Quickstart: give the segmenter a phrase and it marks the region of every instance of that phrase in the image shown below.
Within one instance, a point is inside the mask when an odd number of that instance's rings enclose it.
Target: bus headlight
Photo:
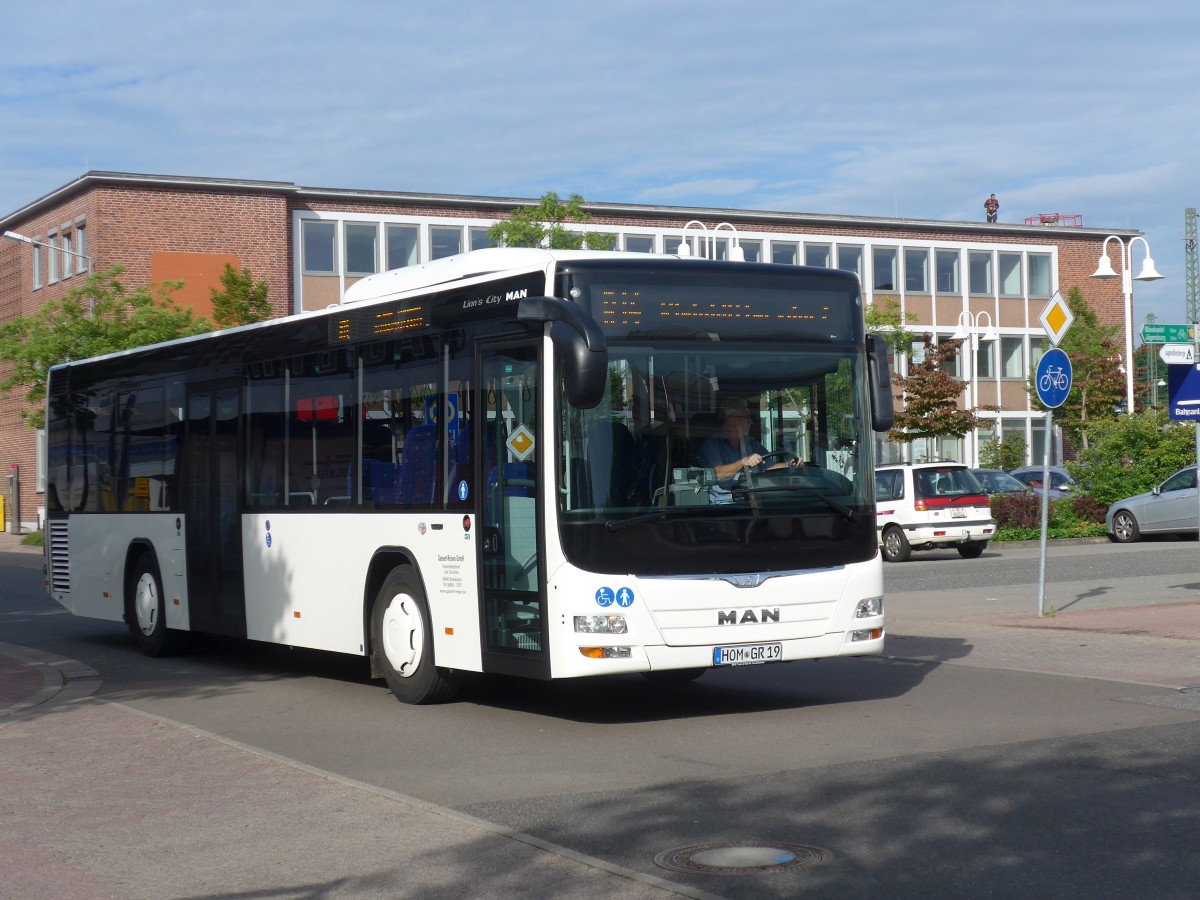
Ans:
[[[613,615],[590,615],[574,617],[574,630],[578,633],[603,634],[625,634],[628,630],[624,615],[615,614]]]
[[[883,614],[883,597],[877,597],[867,598],[860,601],[857,606],[855,616],[857,618],[867,618],[879,616]]]

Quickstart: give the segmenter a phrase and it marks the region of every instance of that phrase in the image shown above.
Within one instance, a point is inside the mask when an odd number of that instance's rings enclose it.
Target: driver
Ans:
[[[747,401],[741,397],[725,401],[719,411],[721,431],[713,434],[703,444],[698,454],[698,462],[701,467],[715,469],[718,486],[712,490],[712,502],[730,502],[729,489],[744,470],[755,472],[789,467],[797,464],[798,460],[794,458],[768,466],[764,464],[763,457],[769,455],[768,449],[759,441],[749,434],[751,419]]]

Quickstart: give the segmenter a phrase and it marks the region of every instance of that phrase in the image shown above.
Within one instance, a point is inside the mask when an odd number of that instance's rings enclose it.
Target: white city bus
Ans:
[[[831,270],[617,253],[491,249],[363,278],[331,309],[57,366],[49,374],[47,409],[47,572],[51,596],[76,615],[125,622],[150,656],[174,652],[189,631],[365,656],[399,699],[417,704],[450,698],[462,672],[495,672],[545,679],[637,672],[682,680],[716,666],[880,653],[883,642],[882,573],[874,525],[872,430],[886,430],[892,417],[885,345],[865,333],[857,277]],[[751,434],[792,464],[721,480],[700,451],[706,439],[721,440],[720,411],[745,403]]]

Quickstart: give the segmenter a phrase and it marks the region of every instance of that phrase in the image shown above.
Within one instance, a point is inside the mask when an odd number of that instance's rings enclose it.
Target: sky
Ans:
[[[1150,312],[1162,323],[1185,321],[1185,207],[1200,207],[1200,3],[1148,0],[1135,4],[1093,0],[962,2],[626,0],[496,2],[492,0],[352,0],[252,0],[175,4],[133,0],[57,0],[51,14],[37,4],[7,4],[0,29],[0,215],[6,215],[91,170],[291,182],[312,187],[536,198],[551,190],[598,202],[977,221],[988,193],[998,194],[1001,223],[1049,212],[1081,216],[1085,227],[1142,230],[1163,281],[1134,284],[1135,329]],[[1132,251],[1136,274],[1145,251],[1140,243]]]

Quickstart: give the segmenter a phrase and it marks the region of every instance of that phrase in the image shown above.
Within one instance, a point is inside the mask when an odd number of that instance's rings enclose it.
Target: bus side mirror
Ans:
[[[886,340],[878,334],[866,334],[867,361],[870,386],[870,397],[873,429],[877,432],[886,432],[894,426],[894,405],[888,361],[888,350]]]
[[[522,298],[518,308],[518,320],[552,322],[549,334],[559,360],[567,397],[572,406],[581,409],[591,409],[599,404],[607,388],[608,355],[605,336],[597,323],[579,305],[557,298],[543,296]]]

